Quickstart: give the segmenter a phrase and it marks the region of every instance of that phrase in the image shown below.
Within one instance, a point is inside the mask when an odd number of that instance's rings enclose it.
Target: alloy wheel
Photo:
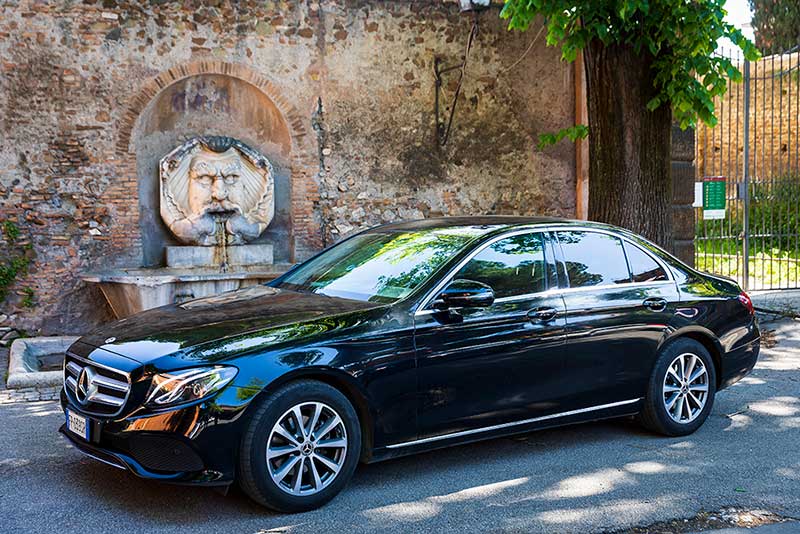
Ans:
[[[271,430],[268,441],[266,454],[269,473],[274,483],[282,490],[292,495],[303,496],[315,494],[331,484],[341,470],[347,454],[347,435],[344,423],[339,414],[328,405],[320,402],[305,402],[293,406],[281,416]]]
[[[708,373],[705,365],[700,357],[691,353],[683,353],[674,359],[667,369],[663,384],[663,401],[666,411],[673,420],[681,424],[687,424],[696,419],[702,412],[706,404],[709,388]]]

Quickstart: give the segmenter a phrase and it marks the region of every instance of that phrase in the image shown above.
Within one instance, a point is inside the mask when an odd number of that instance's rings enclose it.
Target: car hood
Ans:
[[[341,328],[361,321],[365,311],[387,305],[278,289],[266,286],[254,286],[248,288],[145,311],[103,326],[80,339],[81,343],[126,357],[145,364],[169,355],[199,363],[220,360],[233,353],[239,353]]]

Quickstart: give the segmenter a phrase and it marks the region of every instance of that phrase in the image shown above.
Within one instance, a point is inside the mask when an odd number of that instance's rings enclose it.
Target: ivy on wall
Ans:
[[[0,252],[2,252],[0,263],[0,303],[5,303],[10,289],[17,280],[27,274],[32,259],[32,247],[30,243],[23,244],[19,242],[20,230],[13,221],[7,220],[0,223],[0,231],[4,242],[0,244]],[[20,304],[24,307],[33,307],[35,303],[35,294],[32,288],[26,287],[21,290],[23,297]]]

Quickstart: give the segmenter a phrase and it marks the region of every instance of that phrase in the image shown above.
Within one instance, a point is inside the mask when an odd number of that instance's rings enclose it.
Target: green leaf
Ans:
[[[646,105],[647,109],[652,112],[653,111],[659,108],[661,104],[661,98],[659,97],[655,97],[649,101]]]
[[[555,133],[545,133],[539,135],[539,141],[537,147],[541,150],[557,143],[566,137],[570,139],[573,142],[587,137],[589,132],[587,125],[578,124],[571,127],[565,128]]]

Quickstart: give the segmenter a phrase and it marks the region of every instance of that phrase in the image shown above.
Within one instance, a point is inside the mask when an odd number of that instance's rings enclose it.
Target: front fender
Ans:
[[[377,403],[370,402],[368,393],[364,390],[353,376],[342,370],[327,366],[317,365],[312,365],[294,368],[280,374],[265,376],[261,379],[251,378],[249,385],[237,385],[239,394],[249,403],[245,416],[252,412],[260,399],[269,396],[286,384],[298,380],[308,379],[323,382],[337,389],[348,399],[355,409],[359,417],[363,437],[362,450],[362,459],[369,461],[374,441],[374,422],[377,415],[373,408]]]

